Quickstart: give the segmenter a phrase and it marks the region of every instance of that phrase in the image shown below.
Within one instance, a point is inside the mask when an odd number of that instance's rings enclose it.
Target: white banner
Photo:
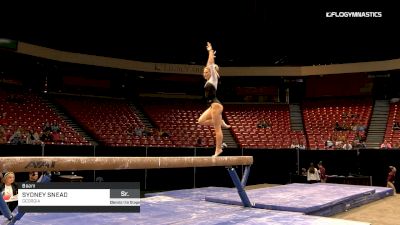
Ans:
[[[140,198],[110,198],[110,189],[20,189],[18,196],[18,205],[21,206],[140,206]]]

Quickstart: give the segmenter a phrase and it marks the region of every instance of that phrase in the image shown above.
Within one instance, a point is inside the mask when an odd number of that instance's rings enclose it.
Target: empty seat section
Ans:
[[[352,143],[356,138],[365,138],[366,133],[372,112],[373,103],[371,99],[325,99],[323,100],[316,100],[312,101],[310,100],[303,102],[302,108],[304,123],[309,143],[309,147],[312,149],[325,149],[325,142],[331,138],[334,143],[342,141],[342,142],[349,141]],[[336,121],[342,129],[335,129]]]
[[[111,146],[146,146],[152,143],[152,137],[136,136],[134,132],[135,127],[144,128],[142,121],[138,117],[127,101],[118,99],[95,98],[87,97],[57,97],[55,100],[61,105],[75,118],[77,122],[94,136],[99,141]]]
[[[43,141],[48,144],[90,145],[90,143],[71,127],[39,96],[33,93],[26,93],[0,90],[0,112],[6,116],[0,120],[6,134],[7,142],[10,138],[18,129],[22,135],[23,139],[25,141],[29,131],[37,132],[40,138],[43,133],[45,125],[48,121],[49,125],[53,123],[58,124],[60,131],[58,132],[51,131],[52,141]]]
[[[400,142],[400,131],[398,128],[394,128],[395,121],[400,123],[400,105],[397,101],[396,103],[391,103],[390,105],[388,119],[385,134],[384,139],[386,140],[393,145]]]
[[[296,140],[305,144],[306,144],[306,140],[302,131],[291,131],[289,106],[286,104],[228,104],[224,106],[225,115],[228,123],[232,126],[232,130],[237,141],[242,148],[267,148],[271,149],[290,148],[292,141]],[[271,126],[267,128],[259,128],[258,123],[262,120],[264,120]]]
[[[199,117],[207,107],[199,101],[193,100],[175,100],[170,99],[166,100],[155,100],[144,102],[144,109],[152,121],[162,130],[170,133],[170,138],[174,146],[179,147],[196,147],[194,146],[209,147],[214,146],[214,129],[210,126],[203,126],[198,124],[197,121]],[[201,140],[201,144],[197,143],[199,137]]]

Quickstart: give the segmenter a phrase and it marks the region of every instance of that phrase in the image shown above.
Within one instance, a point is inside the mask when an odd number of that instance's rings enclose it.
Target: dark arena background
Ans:
[[[204,91],[203,69],[207,62],[206,42],[211,42],[216,53],[215,61],[220,67],[220,78],[217,94],[224,107],[223,118],[232,128],[223,130],[224,141],[228,146],[220,156],[253,156],[254,160],[246,185],[285,185],[308,182],[302,171],[322,161],[328,175],[327,183],[364,186],[386,187],[389,166],[400,168],[400,123],[400,59],[400,50],[397,17],[390,6],[295,4],[278,3],[273,5],[265,1],[253,0],[225,2],[199,1],[191,2],[147,1],[130,5],[61,6],[32,10],[23,7],[16,13],[16,8],[1,15],[3,23],[0,33],[0,157],[16,156],[151,157],[212,156],[215,148],[214,128],[197,124],[197,119],[207,107]],[[74,177],[83,182],[140,182],[141,195],[163,191],[212,187],[235,187],[225,169],[210,167],[193,168],[60,171],[52,176],[54,182],[70,182]],[[380,12],[382,16],[356,17],[339,17],[334,12]],[[30,170],[47,171],[51,164],[29,164]],[[28,172],[16,173],[16,183],[28,180]],[[244,175],[244,166],[237,166],[239,176]],[[378,217],[373,224],[396,224],[381,222]],[[395,182],[398,191],[400,186]]]

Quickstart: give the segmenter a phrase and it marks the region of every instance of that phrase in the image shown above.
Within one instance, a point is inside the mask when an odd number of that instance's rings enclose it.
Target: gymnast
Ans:
[[[205,97],[207,101],[209,108],[199,117],[198,121],[199,125],[214,126],[215,132],[215,145],[216,143],[215,152],[213,158],[219,155],[223,152],[223,148],[228,147],[223,141],[223,137],[222,128],[230,128],[231,126],[226,124],[222,118],[223,106],[217,98],[216,91],[217,93],[218,80],[220,76],[218,72],[219,72],[219,68],[217,64],[216,65],[214,60],[215,56],[215,53],[210,42],[207,42],[208,60],[206,65],[203,71],[203,75],[206,81],[204,88],[205,92]]]
[[[392,166],[389,166],[390,172],[388,173],[387,182],[387,186],[388,188],[392,188],[394,191],[394,195],[396,195],[396,189],[394,184],[395,182],[396,172],[396,170],[397,172],[396,167]]]

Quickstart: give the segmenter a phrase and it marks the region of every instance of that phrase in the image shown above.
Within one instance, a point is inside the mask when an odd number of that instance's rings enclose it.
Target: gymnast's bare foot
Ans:
[[[231,128],[231,125],[226,124],[226,123],[223,119],[222,122],[221,127],[225,129],[227,129]]]
[[[218,149],[220,150],[216,150],[214,155],[212,155],[212,157],[216,157],[220,155],[223,151],[222,149]]]
[[[231,125],[229,125],[225,124],[224,126],[224,123],[221,127],[225,129],[227,129],[231,128]]]

